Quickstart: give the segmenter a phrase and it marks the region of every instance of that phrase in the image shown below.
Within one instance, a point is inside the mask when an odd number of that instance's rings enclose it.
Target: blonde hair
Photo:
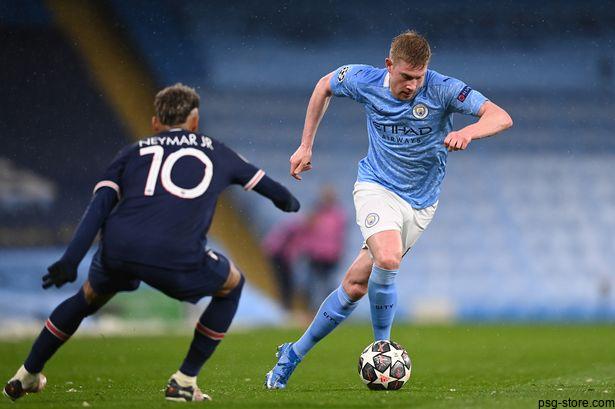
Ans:
[[[401,59],[416,68],[423,68],[428,64],[431,57],[431,50],[428,41],[414,30],[408,30],[395,37],[392,41],[389,54],[389,57],[394,63]]]

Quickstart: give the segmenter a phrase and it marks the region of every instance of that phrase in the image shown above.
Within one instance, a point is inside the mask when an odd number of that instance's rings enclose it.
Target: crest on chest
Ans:
[[[414,105],[412,109],[412,115],[417,119],[422,119],[426,118],[429,112],[429,111],[426,105],[421,103],[417,103],[419,104]]]

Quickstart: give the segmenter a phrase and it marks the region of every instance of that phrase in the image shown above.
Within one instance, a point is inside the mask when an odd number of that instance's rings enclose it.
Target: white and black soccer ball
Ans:
[[[406,350],[400,345],[392,341],[381,340],[368,345],[361,354],[359,359],[358,370],[359,375],[368,388],[375,390],[395,390],[399,389],[409,380],[411,373],[411,360]]]

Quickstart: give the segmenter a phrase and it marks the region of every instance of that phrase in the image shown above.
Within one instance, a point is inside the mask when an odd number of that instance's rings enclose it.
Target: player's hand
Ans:
[[[68,282],[74,282],[77,277],[77,268],[62,260],[60,260],[48,267],[48,273],[42,277],[42,286],[45,290],[53,285],[59,288],[63,285]]]
[[[302,145],[299,146],[299,147],[291,157],[290,160],[290,173],[292,177],[298,180],[302,179],[300,175],[301,172],[308,171],[312,169],[311,161],[312,151],[308,148]]]
[[[444,145],[447,147],[448,151],[452,151],[465,150],[471,141],[473,139],[469,136],[461,132],[457,131],[453,131],[448,134],[444,141]]]
[[[285,212],[297,212],[300,208],[300,203],[296,197],[287,191],[286,197],[282,200],[277,200],[273,202],[276,207],[281,210]]]
[[[288,201],[283,204],[276,204],[276,206],[280,209],[285,212],[297,212],[300,208],[300,203],[297,198],[291,195],[289,201]]]

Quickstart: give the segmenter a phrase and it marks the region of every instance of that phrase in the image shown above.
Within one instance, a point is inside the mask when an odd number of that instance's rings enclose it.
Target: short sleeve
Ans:
[[[252,190],[260,181],[265,176],[265,172],[252,164],[234,151],[223,144],[218,145],[224,150],[225,162],[228,167],[228,171],[230,174],[231,183],[241,185],[247,191]]]
[[[443,82],[440,91],[443,102],[449,111],[476,116],[482,106],[488,99],[478,91],[471,88],[462,81],[454,78],[446,78]]]
[[[95,186],[93,190],[94,195],[99,189],[106,187],[113,189],[119,198],[121,197],[122,176],[130,155],[133,151],[135,145],[131,145],[126,147],[119,152],[105,171],[102,178]]]
[[[334,71],[334,75],[330,78],[330,85],[333,95],[340,97],[349,97],[357,101],[362,101],[362,94],[360,88],[361,84],[366,82],[371,72],[374,71],[374,67],[366,65],[360,65],[354,64],[340,67]]]

